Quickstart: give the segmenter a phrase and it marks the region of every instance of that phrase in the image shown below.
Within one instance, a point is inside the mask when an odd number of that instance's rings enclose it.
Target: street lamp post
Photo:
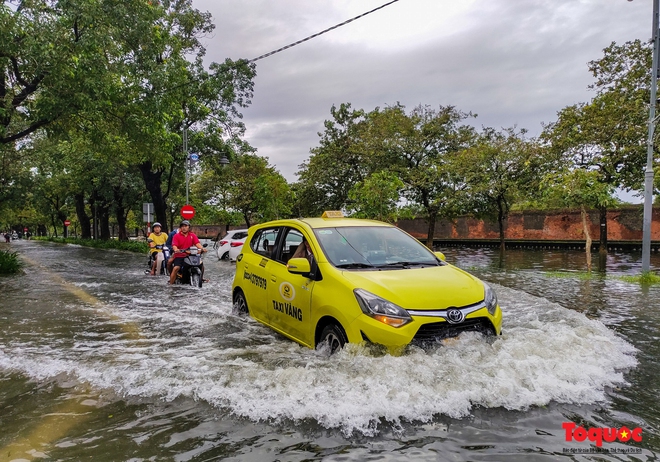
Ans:
[[[189,175],[190,177],[189,168],[188,150],[187,137],[187,128],[184,124],[183,131],[183,148],[185,161],[186,173],[186,205],[190,204],[189,203]]]
[[[187,128],[184,124],[183,131],[183,148],[185,160],[186,172],[186,205],[190,204],[189,203],[189,191],[190,169],[190,164],[192,160],[188,152]],[[226,154],[223,154],[219,162],[222,168],[225,168],[230,162]],[[199,157],[198,153],[192,155],[195,156],[195,161],[197,161]]]
[[[642,271],[647,273],[650,269],[651,233],[654,173],[653,171],[654,149],[654,130],[656,121],[655,110],[657,95],[658,57],[660,44],[659,27],[658,17],[660,0],[654,0],[653,5],[652,37],[653,43],[653,53],[651,78],[650,103],[648,127],[647,152],[647,160],[645,172],[644,203],[643,231],[642,254]]]

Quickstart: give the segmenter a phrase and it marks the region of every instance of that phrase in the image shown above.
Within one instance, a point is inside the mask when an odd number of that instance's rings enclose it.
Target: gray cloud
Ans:
[[[310,149],[318,144],[318,136],[333,104],[350,102],[353,107],[367,110],[400,102],[410,109],[418,104],[449,105],[479,114],[474,125],[528,128],[533,135],[540,133],[541,123],[553,121],[560,108],[592,98],[587,86],[592,82],[586,63],[602,57],[602,49],[614,41],[620,43],[637,38],[646,40],[651,34],[651,3],[646,1],[600,0],[484,0],[461,3],[462,11],[447,22],[451,8],[457,8],[455,0],[401,0],[389,7],[315,39],[257,62],[257,73],[253,105],[244,112],[248,141],[272,162],[288,180],[293,181],[299,164],[308,158]],[[298,0],[193,0],[197,8],[210,11],[217,27],[213,35],[205,39],[209,60],[252,58],[300,39],[382,4],[386,0],[314,2]]]

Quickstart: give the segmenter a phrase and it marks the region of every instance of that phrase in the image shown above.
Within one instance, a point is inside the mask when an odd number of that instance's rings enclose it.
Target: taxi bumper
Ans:
[[[404,346],[410,344],[420,344],[431,343],[446,338],[455,337],[464,332],[479,332],[486,335],[501,335],[502,313],[498,305],[492,316],[485,306],[467,313],[460,322],[448,322],[446,310],[430,311],[423,311],[409,310],[413,321],[401,327],[396,328],[385,324],[367,315],[358,316],[350,325],[347,330],[348,341],[355,344],[365,340],[370,342],[393,347]]]

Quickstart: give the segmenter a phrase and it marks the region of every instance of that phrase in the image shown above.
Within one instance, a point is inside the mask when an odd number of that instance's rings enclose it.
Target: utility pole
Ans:
[[[183,148],[185,160],[186,176],[186,205],[190,204],[189,203],[189,175],[190,177],[189,168],[188,150],[187,133],[187,128],[184,123],[183,132]]]
[[[643,230],[642,255],[642,273],[650,272],[651,233],[654,173],[653,169],[654,151],[654,130],[656,121],[655,108],[657,101],[658,56],[660,44],[659,29],[659,8],[660,0],[654,0],[653,5],[652,37],[653,43],[653,51],[651,81],[649,118],[648,127],[647,154],[647,160],[645,172],[644,205]]]

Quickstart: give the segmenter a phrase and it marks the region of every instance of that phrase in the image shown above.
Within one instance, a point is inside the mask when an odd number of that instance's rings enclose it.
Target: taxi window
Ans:
[[[250,247],[255,253],[268,258],[273,258],[273,251],[275,247],[277,239],[281,231],[281,228],[267,228],[256,231],[250,243]]]
[[[301,232],[295,229],[291,228],[287,228],[285,231],[285,236],[284,243],[277,255],[273,258],[276,260],[285,264],[286,264],[303,240],[303,236]]]
[[[421,265],[428,265],[435,266],[444,264],[438,262],[437,257],[418,241],[395,227],[344,227],[316,229],[315,233],[318,241],[328,259],[334,266],[351,270],[367,270],[373,268],[386,268],[395,269],[402,266]]]

